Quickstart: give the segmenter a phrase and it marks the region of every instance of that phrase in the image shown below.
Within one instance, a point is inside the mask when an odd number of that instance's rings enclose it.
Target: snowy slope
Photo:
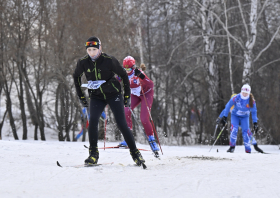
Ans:
[[[227,147],[223,146],[214,147],[209,154],[209,146],[191,146],[187,147],[163,146],[164,155],[161,156],[161,160],[155,159],[149,151],[141,151],[149,169],[145,170],[134,165],[127,149],[115,149],[99,150],[100,154],[99,163],[115,162],[111,165],[106,165],[88,168],[77,168],[69,167],[61,168],[55,165],[57,160],[63,165],[81,165],[89,152],[83,147],[84,143],[80,142],[29,141],[9,141],[5,140],[0,142],[1,151],[0,156],[0,197],[103,197],[150,197],[154,198],[173,197],[251,197],[280,197],[280,190],[279,186],[280,178],[280,149],[276,146],[259,146],[264,150],[273,154],[261,154],[257,153],[245,154],[243,146],[238,146],[233,154],[226,153]],[[147,145],[137,144],[139,148],[150,149]],[[106,143],[106,146],[113,146],[118,143]],[[98,146],[103,147],[103,141]]]

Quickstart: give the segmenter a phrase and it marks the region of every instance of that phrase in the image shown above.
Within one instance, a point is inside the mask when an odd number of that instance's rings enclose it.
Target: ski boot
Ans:
[[[90,147],[89,150],[89,156],[85,161],[85,165],[90,165],[88,166],[95,164],[97,164],[99,157],[99,152],[97,147],[95,148]]]
[[[264,153],[262,149],[259,148],[257,144],[256,144],[254,145],[253,145],[255,150],[258,152],[263,153]]]
[[[143,169],[145,165],[145,163],[144,165],[145,161],[142,156],[138,149],[134,149],[136,150],[130,150],[130,153],[134,162],[139,166],[141,166],[142,163],[143,167]]]
[[[149,143],[151,147],[154,154],[154,158],[155,157],[159,159],[160,155],[159,157],[159,152],[158,154],[159,149],[155,141],[154,135],[153,137],[152,135],[148,137]]]
[[[232,153],[233,153],[235,149],[235,146],[230,146],[230,148],[226,151]]]
[[[117,146],[122,147],[128,147],[128,146],[125,140],[123,142],[119,143],[119,145]]]

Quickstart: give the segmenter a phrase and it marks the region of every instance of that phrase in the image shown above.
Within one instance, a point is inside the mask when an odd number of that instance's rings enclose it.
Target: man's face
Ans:
[[[98,54],[98,50],[99,52],[98,48],[92,47],[88,47],[87,49],[87,53],[92,57],[93,57]]]

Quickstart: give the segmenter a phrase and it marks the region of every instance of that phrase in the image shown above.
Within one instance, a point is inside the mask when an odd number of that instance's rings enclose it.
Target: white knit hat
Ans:
[[[248,84],[244,84],[241,89],[241,93],[242,92],[250,94],[251,92],[251,88]]]

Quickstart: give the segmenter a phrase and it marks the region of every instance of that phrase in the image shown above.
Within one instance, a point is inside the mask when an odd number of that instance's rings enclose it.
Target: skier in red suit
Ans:
[[[141,69],[137,69],[135,63],[135,59],[130,56],[126,56],[123,61],[123,66],[127,73],[129,78],[131,93],[131,108],[132,110],[136,107],[141,103],[141,107],[140,118],[152,149],[155,151],[160,151],[155,141],[152,124],[149,119],[149,109],[150,111],[152,106],[153,100],[154,91],[153,89],[154,85],[153,81],[148,78],[144,71],[146,68],[144,64],[141,64]],[[128,126],[132,131],[132,122],[131,113],[129,107],[125,107],[125,115]],[[121,146],[127,146],[125,140],[118,145]],[[146,103],[145,101],[146,97]],[[148,104],[148,109],[147,107]],[[144,97],[145,94],[145,98]]]

